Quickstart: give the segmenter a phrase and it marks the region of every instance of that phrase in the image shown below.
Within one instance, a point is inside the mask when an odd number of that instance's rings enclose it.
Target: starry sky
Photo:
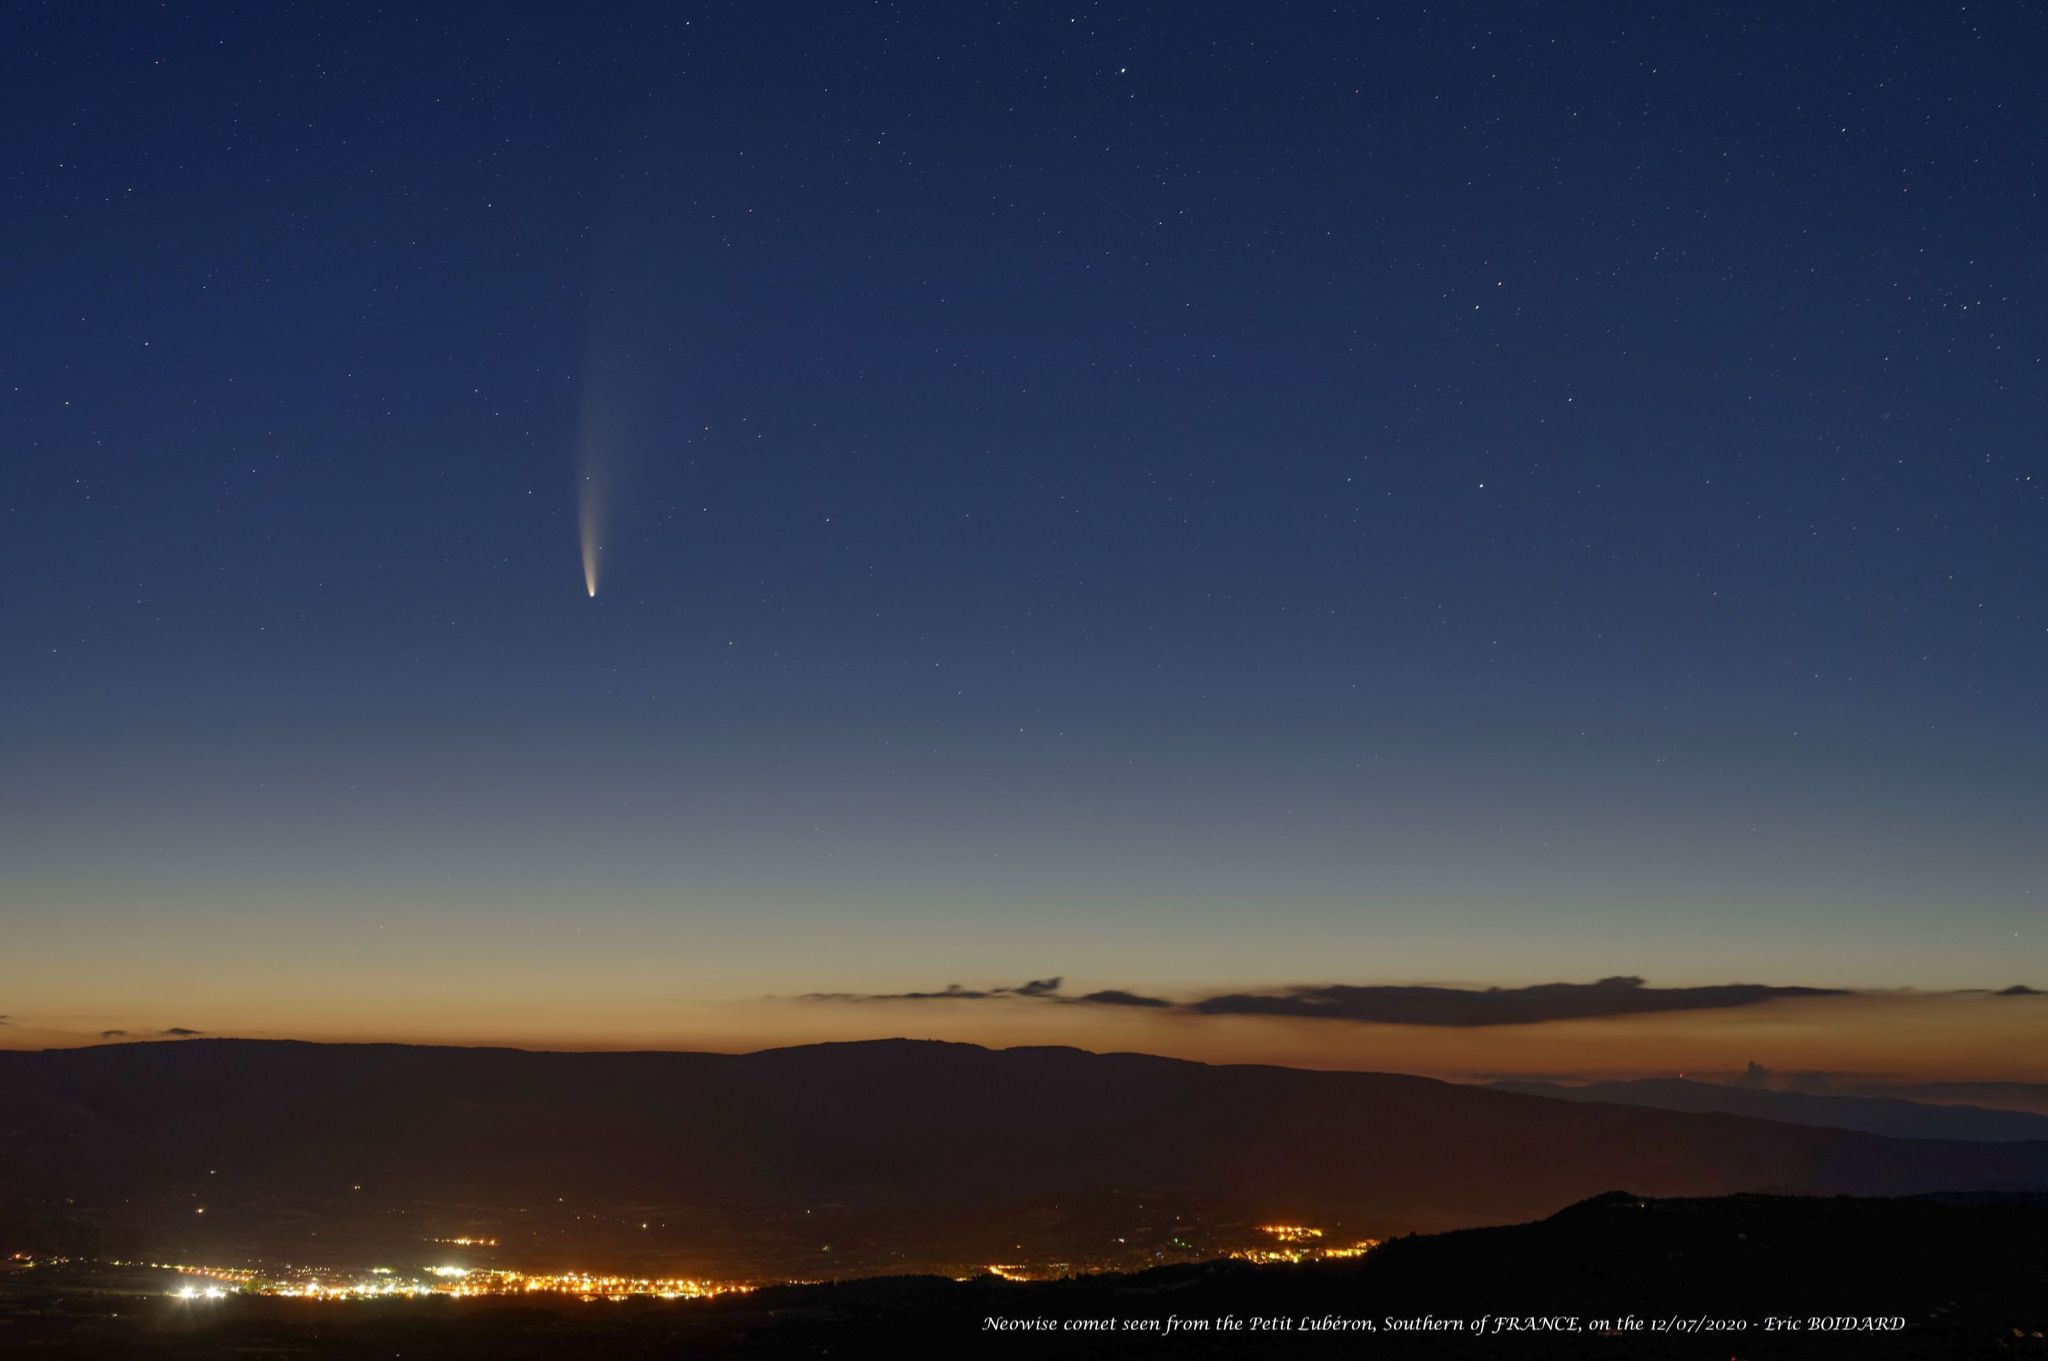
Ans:
[[[2008,1077],[2046,985],[2048,345],[2042,10],[2024,6],[1198,5],[17,6],[1,49],[0,636],[0,1043],[63,1043],[114,1031],[731,1046],[891,1032],[1423,1068],[1790,1061]],[[1819,990],[1706,1011],[1464,1027],[1200,1012],[1201,999],[1329,985],[1512,989],[1622,977],[1672,989],[1739,983]],[[1173,1005],[1080,1005],[1106,989]]]

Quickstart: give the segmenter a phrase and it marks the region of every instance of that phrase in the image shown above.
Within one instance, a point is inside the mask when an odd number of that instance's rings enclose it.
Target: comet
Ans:
[[[646,446],[645,422],[653,389],[649,368],[654,344],[644,333],[645,321],[619,265],[593,264],[595,274],[585,320],[582,361],[576,377],[577,419],[573,457],[574,491],[580,561],[586,598],[594,601],[605,583],[606,549],[618,536],[615,518],[636,482],[632,465],[635,452]]]
[[[603,504],[602,487],[594,471],[586,471],[578,485],[579,513],[579,535],[583,576],[588,598],[595,599],[600,583],[600,555],[602,550]]]
[[[609,361],[601,337],[616,330],[616,326],[600,319],[595,310],[586,321],[583,361],[578,379],[578,416],[573,457],[574,487],[580,560],[586,597],[595,601],[602,581],[602,556],[616,484],[614,455],[622,443],[619,414],[628,407],[616,361]]]

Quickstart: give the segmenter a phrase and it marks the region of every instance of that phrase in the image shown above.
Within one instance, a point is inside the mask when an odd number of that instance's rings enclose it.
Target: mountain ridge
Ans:
[[[798,1207],[830,1200],[879,1207],[1086,1194],[1108,1188],[1215,1197],[1273,1210],[1342,1206],[1398,1228],[1507,1222],[1547,1213],[1621,1183],[1663,1197],[1768,1191],[1876,1195],[2048,1189],[2048,1142],[1980,1143],[1902,1139],[1724,1115],[1564,1101],[1404,1075],[1201,1063],[1152,1055],[898,1039],[789,1047],[736,1055],[671,1051],[567,1051],[202,1039],[0,1054],[0,1205],[53,1198],[160,1203],[198,1191],[298,1204],[363,1187],[366,1195],[521,1206],[542,1198],[683,1203],[722,1198]]]
[[[2004,1142],[2048,1139],[2048,1115],[1961,1104],[1939,1104],[1892,1097],[1809,1093],[1666,1078],[1575,1084],[1505,1079],[1484,1084],[1491,1089],[1570,1101],[1640,1106],[1673,1111],[1727,1114],[1803,1125],[1853,1130],[1889,1137]]]

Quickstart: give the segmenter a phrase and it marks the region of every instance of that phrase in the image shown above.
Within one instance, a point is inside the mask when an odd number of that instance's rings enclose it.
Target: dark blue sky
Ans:
[[[1593,978],[1971,987],[2042,973],[2044,546],[2044,16],[2028,6],[1176,6],[16,7],[0,57],[3,219],[0,802],[9,909],[38,958],[0,971],[15,1012],[79,1019],[250,992],[218,1022],[314,1030],[416,968],[470,999],[434,1026],[485,1031],[544,972],[565,1015],[627,997],[650,1028],[672,1001],[1067,973],[1105,984]],[[588,601],[577,557],[577,477],[603,478],[603,590]]]

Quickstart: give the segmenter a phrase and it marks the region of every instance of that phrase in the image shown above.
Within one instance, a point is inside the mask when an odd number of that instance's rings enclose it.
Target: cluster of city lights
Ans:
[[[190,1279],[167,1292],[173,1299],[190,1304],[223,1300],[235,1294],[321,1301],[351,1301],[398,1298],[474,1298],[552,1295],[588,1302],[654,1298],[672,1300],[707,1298],[753,1290],[755,1285],[693,1278],[636,1277],[571,1271],[534,1273],[506,1268],[439,1264],[400,1269],[378,1265],[361,1274],[288,1264],[263,1271],[172,1262],[101,1259],[104,1265],[165,1271]],[[1360,1257],[1380,1246],[1382,1239],[1366,1238],[1343,1245],[1325,1243],[1325,1230],[1309,1225],[1278,1223],[1256,1226],[1271,1241],[1266,1245],[1229,1251],[1228,1258],[1259,1264],[1293,1264]],[[981,1269],[988,1275],[1016,1283],[1074,1275],[1071,1263],[990,1264]],[[10,1261],[18,1267],[57,1266],[77,1259],[14,1253]],[[424,1240],[466,1247],[494,1247],[494,1239],[466,1236]],[[1193,1249],[1176,1238],[1175,1246]]]
[[[1300,1225],[1277,1224],[1259,1226],[1260,1231],[1270,1236],[1277,1246],[1232,1251],[1228,1254],[1231,1259],[1263,1264],[1291,1264],[1309,1261],[1340,1260],[1360,1257],[1380,1246],[1382,1240],[1374,1238],[1360,1239],[1347,1246],[1321,1246],[1325,1231],[1319,1228]]]
[[[588,1301],[649,1297],[668,1300],[705,1298],[749,1291],[753,1285],[691,1278],[656,1278],[603,1275],[584,1272],[532,1273],[500,1268],[476,1269],[452,1265],[425,1266],[415,1274],[404,1274],[387,1267],[372,1267],[366,1276],[350,1276],[303,1268],[286,1275],[266,1275],[245,1269],[156,1262],[113,1262],[109,1265],[151,1267],[205,1280],[207,1285],[184,1284],[168,1293],[180,1301],[222,1300],[232,1293],[326,1301],[432,1297],[460,1298],[546,1294],[569,1296]]]
[[[1299,1225],[1275,1224],[1259,1226],[1259,1231],[1266,1234],[1283,1243],[1305,1243],[1323,1238],[1323,1229]]]

